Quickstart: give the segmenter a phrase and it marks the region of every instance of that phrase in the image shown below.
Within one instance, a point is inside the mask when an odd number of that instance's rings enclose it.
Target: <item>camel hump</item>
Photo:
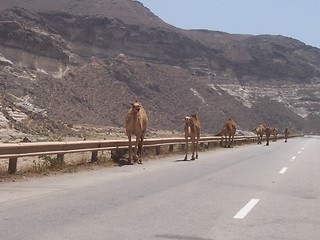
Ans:
[[[230,129],[230,128],[235,130],[237,126],[237,125],[233,119],[231,118],[229,118],[226,123],[225,126]]]

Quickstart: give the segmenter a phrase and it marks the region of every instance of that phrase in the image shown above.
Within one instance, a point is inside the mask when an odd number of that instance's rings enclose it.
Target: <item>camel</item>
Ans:
[[[285,141],[286,143],[288,138],[290,134],[290,132],[291,132],[289,128],[285,128],[284,133],[285,137]]]
[[[233,146],[234,137],[236,130],[236,123],[230,118],[229,118],[224,125],[222,131],[218,134],[217,135],[222,137],[222,142],[223,140],[223,136],[225,136],[225,140],[226,144],[225,147],[232,148]],[[227,137],[228,134],[228,139]]]
[[[279,132],[280,131],[276,128],[273,128],[272,135],[273,133],[273,141],[276,142],[277,140],[277,136]]]
[[[265,129],[265,126],[262,124],[259,125],[251,131],[257,134],[258,141],[257,144],[262,144],[262,140]]]
[[[188,148],[188,141],[189,137],[191,138],[192,146],[192,155],[191,160],[199,159],[198,158],[198,148],[200,136],[200,132],[201,128],[200,123],[196,114],[189,116],[185,116],[184,120],[185,124],[184,128],[185,134],[185,143],[186,141],[185,148],[185,152],[186,154],[184,159],[185,161],[187,160]],[[196,157],[195,155],[196,152]]]
[[[267,141],[266,146],[269,146],[269,142],[271,133],[272,133],[273,129],[269,124],[265,129],[266,141]]]
[[[143,144],[144,136],[145,135],[148,123],[148,118],[146,113],[140,102],[134,101],[136,102],[131,102],[131,108],[128,112],[125,119],[125,125],[126,133],[128,137],[129,145],[129,162],[131,165],[132,157],[132,144],[131,139],[133,133],[136,137],[136,141],[135,144],[133,158],[135,162],[139,161],[140,165],[142,162],[142,148]]]

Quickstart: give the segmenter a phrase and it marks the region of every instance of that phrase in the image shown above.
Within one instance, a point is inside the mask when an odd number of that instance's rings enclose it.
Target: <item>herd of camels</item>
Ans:
[[[142,150],[143,142],[146,131],[148,124],[148,117],[141,103],[137,101],[131,103],[131,107],[126,116],[125,120],[125,124],[126,134],[128,138],[129,144],[129,164],[131,164],[132,160],[139,163],[142,163]],[[196,114],[192,115],[188,115],[184,117],[184,128],[186,144],[185,145],[185,156],[184,160],[187,160],[188,150],[188,145],[189,138],[191,139],[192,155],[190,160],[194,160],[198,158],[198,148],[200,136],[200,132],[201,128],[200,122]],[[230,118],[229,118],[224,125],[220,133],[215,136],[225,137],[225,147],[232,148],[233,146],[234,135],[235,135],[237,126],[235,122]],[[258,141],[258,145],[262,143],[263,134],[266,136],[266,145],[269,145],[270,136],[273,135],[273,141],[276,141],[279,130],[276,128],[270,126],[264,127],[266,126],[262,124],[251,130],[257,135]],[[285,128],[284,133],[285,139],[286,143],[290,133],[290,128]],[[136,139],[134,148],[134,152],[132,154],[132,135],[136,135]]]

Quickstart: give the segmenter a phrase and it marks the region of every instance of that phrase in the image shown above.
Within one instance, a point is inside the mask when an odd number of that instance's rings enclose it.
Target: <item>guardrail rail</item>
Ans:
[[[29,142],[27,143],[23,142],[17,143],[4,143],[0,144],[0,159],[9,159],[8,173],[12,174],[16,173],[17,167],[17,162],[18,158],[23,157],[50,155],[58,154],[56,157],[63,160],[65,154],[84,152],[92,152],[91,161],[93,162],[97,160],[98,153],[99,151],[128,149],[128,140],[87,140],[85,141],[70,141],[62,142],[64,141],[54,142]],[[164,138],[146,139],[145,138],[143,148],[151,147],[155,147],[156,151],[156,154],[160,154],[160,146],[169,146],[169,151],[173,151],[173,145],[185,145],[185,138],[181,137],[182,138]],[[208,147],[211,144],[219,145],[222,139],[220,136],[215,136],[211,137],[201,137],[198,144],[207,144]],[[253,142],[257,140],[257,136],[235,136],[234,138],[235,144],[240,143]],[[278,138],[283,138],[283,136],[279,136]]]

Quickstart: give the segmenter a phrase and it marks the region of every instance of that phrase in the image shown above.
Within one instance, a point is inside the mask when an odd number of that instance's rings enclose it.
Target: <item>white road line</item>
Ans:
[[[251,199],[235,216],[233,218],[237,219],[241,219],[245,218],[245,217],[253,208],[260,200],[261,199]]]
[[[284,174],[288,168],[289,167],[284,167],[284,169],[283,167],[279,173],[280,174]]]
[[[293,156],[290,161],[292,161],[296,159],[296,156]]]
[[[303,150],[304,150],[304,147],[300,148]]]
[[[298,154],[301,154],[301,151],[298,151]]]

